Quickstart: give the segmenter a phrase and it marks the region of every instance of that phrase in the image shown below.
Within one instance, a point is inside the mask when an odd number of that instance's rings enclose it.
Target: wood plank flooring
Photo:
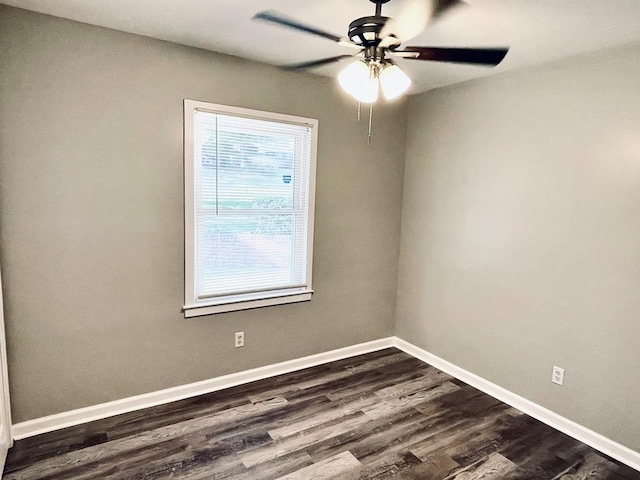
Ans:
[[[396,349],[388,349],[217,392],[18,441],[9,453],[4,472],[4,480],[106,479],[158,480],[162,479],[303,480],[356,480],[393,478],[406,480],[583,479],[640,480],[640,473],[618,462]]]

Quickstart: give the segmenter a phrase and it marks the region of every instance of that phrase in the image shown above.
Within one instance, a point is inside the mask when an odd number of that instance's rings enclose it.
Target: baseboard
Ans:
[[[640,453],[633,450],[543,407],[470,372],[412,344],[394,336],[393,341],[394,346],[409,354],[501,401],[572,437],[629,466],[640,471]]]
[[[113,416],[204,394],[263,379],[354,356],[392,347],[394,343],[394,338],[390,337],[296,359],[244,371],[194,383],[162,390],[48,416],[14,424],[12,428],[13,439],[17,440]]]
[[[200,395],[334,361],[391,347],[395,347],[465,382],[483,392],[511,406],[635,469],[640,471],[640,453],[632,450],[618,443],[464,369],[397,337],[390,337],[245,371],[190,384],[149,393],[14,424],[12,428],[13,439],[17,440],[121,414]]]

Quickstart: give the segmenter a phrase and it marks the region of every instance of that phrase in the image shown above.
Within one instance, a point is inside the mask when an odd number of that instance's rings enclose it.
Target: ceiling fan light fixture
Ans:
[[[365,62],[359,60],[352,63],[342,70],[338,76],[338,81],[343,90],[360,102],[365,103],[373,103],[377,100],[379,88],[378,83],[378,79],[373,73],[370,68]]]
[[[392,100],[400,96],[406,92],[412,83],[411,80],[398,66],[392,64],[385,67],[380,74],[379,77],[380,84],[384,95],[387,100]]]

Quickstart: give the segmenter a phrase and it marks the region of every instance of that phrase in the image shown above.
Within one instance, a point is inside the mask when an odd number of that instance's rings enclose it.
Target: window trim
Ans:
[[[318,120],[290,115],[184,99],[184,168],[184,247],[185,275],[184,282],[185,288],[183,312],[186,318],[198,316],[307,301],[311,300],[313,292],[312,279],[316,170],[318,125]],[[194,165],[194,115],[196,111],[201,111],[308,126],[311,130],[311,156],[310,154],[307,224],[307,261],[306,266],[307,278],[306,287],[297,287],[263,292],[203,299],[197,299],[195,291],[196,278],[195,251],[195,204]]]

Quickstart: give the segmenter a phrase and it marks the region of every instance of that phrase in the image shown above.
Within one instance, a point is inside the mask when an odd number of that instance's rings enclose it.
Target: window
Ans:
[[[311,283],[317,120],[186,100],[184,105],[185,241],[185,317],[310,300],[312,292]]]

